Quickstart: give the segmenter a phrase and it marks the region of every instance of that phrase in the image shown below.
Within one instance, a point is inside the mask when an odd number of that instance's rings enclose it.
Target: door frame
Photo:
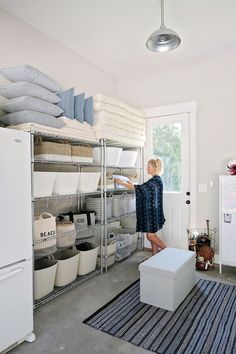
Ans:
[[[189,178],[191,198],[190,211],[190,228],[196,228],[196,223],[197,201],[197,177],[196,148],[196,125],[197,101],[189,101],[191,102],[186,102],[170,105],[155,107],[144,109],[145,116],[147,120],[146,125],[147,132],[148,119],[157,118],[161,116],[167,116],[185,113],[189,113],[189,139],[191,143],[188,144],[190,149],[189,154],[189,163],[190,173]],[[144,152],[145,160],[146,162],[149,157],[147,155],[147,144],[145,144]]]

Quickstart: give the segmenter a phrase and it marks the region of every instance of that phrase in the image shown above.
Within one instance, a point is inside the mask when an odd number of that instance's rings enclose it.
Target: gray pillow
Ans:
[[[74,88],[73,88],[63,91],[57,93],[61,100],[57,105],[62,108],[64,112],[63,115],[64,116],[73,119],[74,117]]]
[[[11,113],[19,111],[30,110],[40,112],[54,116],[58,116],[64,111],[59,107],[49,102],[35,98],[28,96],[24,96],[17,98],[11,99],[4,103],[0,106],[0,109],[8,113]]]
[[[18,65],[18,66],[7,68],[2,68],[0,71],[4,77],[5,77],[9,80],[14,82],[25,81],[37,84],[51,91],[56,92],[62,90],[61,86],[45,74],[39,70],[29,65]]]
[[[94,121],[93,108],[93,96],[89,96],[91,97],[86,98],[84,104],[84,121],[91,125],[93,125]]]
[[[64,124],[61,120],[50,115],[45,114],[43,113],[32,111],[19,111],[21,112],[16,112],[8,114],[2,117],[0,117],[0,120],[3,124],[8,125],[13,125],[27,123],[34,123],[44,125],[55,128],[60,128],[64,126]]]
[[[84,121],[84,108],[85,92],[74,97],[74,118],[80,122],[83,123]]]
[[[42,87],[32,83],[26,82],[17,82],[6,85],[1,85],[0,88],[0,94],[5,97],[9,99],[15,98],[23,96],[29,96],[41,99],[52,103],[56,103],[60,102],[60,98],[54,93]]]

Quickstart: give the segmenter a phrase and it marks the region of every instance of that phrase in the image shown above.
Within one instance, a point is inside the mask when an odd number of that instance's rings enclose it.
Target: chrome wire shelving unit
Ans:
[[[143,148],[135,146],[123,144],[113,141],[102,139],[98,142],[59,136],[55,134],[51,134],[35,131],[33,128],[31,132],[31,156],[32,160],[31,167],[33,176],[35,166],[49,165],[58,167],[59,166],[69,166],[76,167],[78,172],[84,167],[90,167],[99,168],[101,173],[101,189],[94,192],[84,193],[79,193],[67,195],[54,195],[35,198],[32,194],[32,216],[34,213],[35,203],[46,201],[48,206],[53,200],[60,201],[64,198],[82,198],[87,196],[96,195],[100,195],[101,220],[95,224],[95,227],[100,227],[100,253],[101,265],[98,269],[84,276],[79,276],[71,283],[65,286],[58,288],[54,288],[54,291],[48,295],[34,302],[34,309],[57,297],[93,277],[103,273],[104,269],[107,271],[108,256],[107,255],[107,246],[106,227],[108,223],[120,220],[128,216],[134,216],[136,213],[129,213],[118,217],[114,217],[107,219],[106,209],[107,207],[106,202],[108,194],[135,193],[124,188],[120,189],[107,189],[106,180],[107,170],[112,169],[121,171],[123,170],[134,169],[139,171],[139,179],[142,184],[144,179],[143,168]],[[85,145],[93,147],[100,147],[101,155],[101,164],[97,164],[88,162],[61,161],[55,160],[43,160],[34,158],[34,138],[40,136],[48,141],[56,142],[63,139],[69,142],[70,144]],[[134,150],[138,150],[139,156],[139,166],[128,166],[106,165],[106,148],[111,146]],[[90,235],[83,238],[78,233],[85,231],[89,231],[89,227],[83,230],[77,230],[77,234],[75,245],[77,245],[83,241],[90,240],[95,236]],[[43,253],[34,256],[35,260],[46,256],[50,256],[52,253]]]
[[[71,144],[88,146],[93,147],[101,147],[101,159],[104,153],[103,148],[103,141],[91,141],[80,139],[69,138],[36,131],[33,128],[30,132],[31,136],[31,160],[32,182],[32,192],[33,190],[33,174],[35,169],[35,165],[39,166],[43,165],[62,166],[71,166],[76,167],[78,172],[84,167],[92,167],[99,168],[101,173],[101,189],[93,192],[62,195],[53,195],[35,198],[32,194],[32,215],[34,215],[35,203],[46,201],[48,207],[49,201],[56,200],[54,201],[71,198],[81,198],[92,195],[100,195],[101,201],[101,205],[102,207],[103,193],[103,179],[104,173],[102,164],[98,164],[87,162],[61,161],[55,160],[43,160],[34,158],[34,139],[37,137],[41,137],[48,141],[55,142],[59,140],[66,140]],[[93,277],[103,273],[102,260],[101,261],[101,266],[92,272],[82,276],[78,276],[74,281],[62,287],[54,287],[54,290],[46,296],[38,300],[34,300],[34,310],[49,301],[52,300]],[[101,245],[103,245],[103,237],[104,233],[103,226],[104,223],[102,219],[101,222],[96,222],[95,226],[88,227],[80,230],[76,230],[76,239],[74,247],[82,242],[89,240],[94,239],[94,234],[95,228],[99,227],[100,231]],[[35,252],[34,256],[34,260],[36,260],[44,257],[48,257],[55,253],[55,249],[50,250],[45,250],[41,252]],[[60,250],[71,248],[72,246],[57,249]],[[101,246],[101,254],[103,250]]]

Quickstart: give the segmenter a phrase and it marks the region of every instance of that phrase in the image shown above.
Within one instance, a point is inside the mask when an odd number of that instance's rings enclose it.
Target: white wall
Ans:
[[[118,92],[120,97],[127,100],[131,104],[139,104],[141,108],[147,108],[196,100],[197,102],[197,184],[207,184],[208,188],[207,193],[201,193],[197,192],[197,225],[204,228],[206,219],[210,219],[212,228],[214,226],[218,227],[218,176],[225,173],[225,165],[228,160],[236,157],[236,67],[236,49],[230,49],[221,53],[212,53],[188,63],[184,63],[180,66],[173,68],[165,69],[160,73],[151,73],[134,77],[129,77],[119,81],[119,85]],[[210,186],[210,181],[214,182],[212,188]]]
[[[78,93],[85,92],[87,96],[101,92],[110,95],[116,95],[117,91],[117,78],[98,67],[87,60],[79,56],[39,31],[21,21],[0,8],[0,67],[8,67],[20,64],[29,64],[36,67],[44,72],[55,80],[65,88],[75,87]],[[7,82],[0,75],[0,84]]]

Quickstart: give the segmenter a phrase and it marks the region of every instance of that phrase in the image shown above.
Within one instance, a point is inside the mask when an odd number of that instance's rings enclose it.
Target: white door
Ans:
[[[0,352],[12,345],[33,331],[33,308],[32,275],[32,260],[24,261],[11,266],[0,269],[0,347]]]
[[[147,119],[147,133],[146,160],[156,156],[161,157],[164,165],[164,173],[162,177],[164,186],[164,212],[166,220],[165,224],[160,235],[169,247],[181,248],[186,249],[188,245],[187,240],[187,228],[194,224],[192,214],[192,223],[190,219],[191,213],[195,209],[191,209],[192,197],[192,193],[194,196],[194,187],[190,185],[191,170],[195,165],[195,159],[192,159],[193,155],[190,138],[190,112],[180,113],[156,116]],[[190,156],[192,154],[190,161]]]
[[[16,131],[12,129],[0,128],[0,140],[1,142],[0,157],[1,170],[0,175],[0,193],[1,197],[0,210],[0,221],[1,225],[0,232],[0,268],[4,266],[9,265],[22,260],[32,258],[32,224],[31,191],[31,165],[30,142],[30,134],[25,132]]]

